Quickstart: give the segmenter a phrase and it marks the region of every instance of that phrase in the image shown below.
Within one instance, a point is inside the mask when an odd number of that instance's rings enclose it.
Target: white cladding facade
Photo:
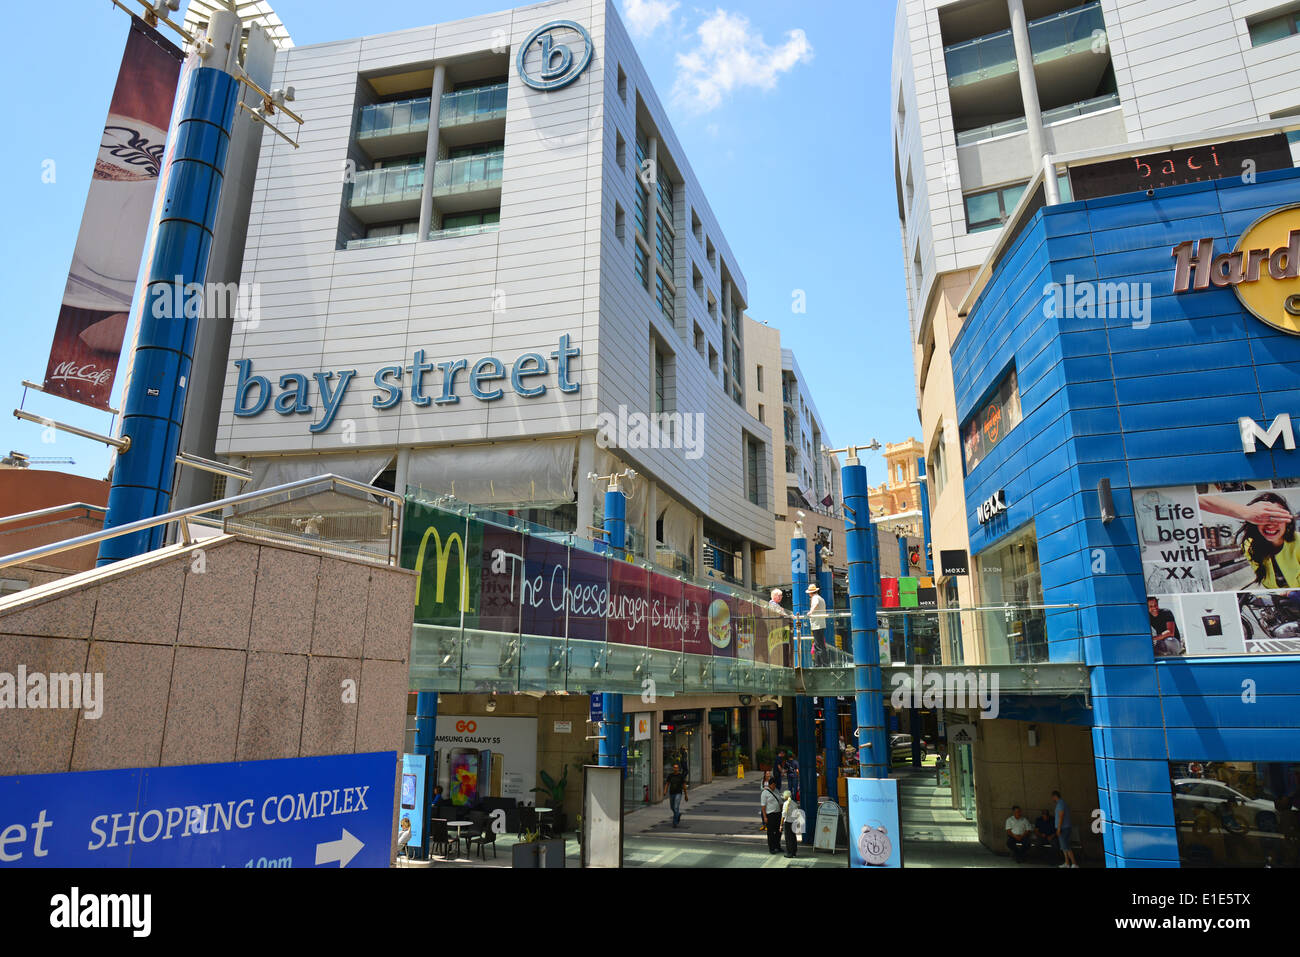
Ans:
[[[1041,166],[1024,123],[1014,130],[1014,117],[1026,115],[1013,62],[1002,67],[1012,43],[995,37],[1010,28],[1010,8],[1023,5],[1042,115],[1043,149],[1057,156],[1101,147],[1150,142],[1155,149],[1231,127],[1300,116],[1300,34],[1263,42],[1259,24],[1300,5],[1281,0],[1099,0],[898,0],[892,78],[892,135],[913,339],[919,339],[928,302],[943,274],[979,266],[998,238],[1000,229],[969,230],[965,197],[974,192],[1027,182]],[[949,64],[980,63],[960,78],[949,75]],[[997,50],[974,53],[971,44]],[[1005,114],[994,104],[1006,97]]]
[[[668,492],[697,513],[696,555],[706,519],[758,548],[773,547],[772,503],[747,495],[747,441],[759,443],[766,482],[771,468],[772,433],[739,405],[717,357],[726,355],[727,322],[744,308],[745,282],[612,3],[601,0],[562,0],[425,28],[281,51],[273,85],[296,88],[295,109],[306,117],[298,151],[268,133],[255,186],[242,280],[256,285],[261,310],[233,330],[216,450],[220,455],[250,457],[369,451],[408,455],[431,449],[511,468],[509,449],[544,439],[575,450],[572,483],[581,504],[586,471],[611,462],[595,445],[601,424],[658,412],[702,415],[703,441],[695,448],[610,448],[650,488],[649,503]],[[348,215],[357,180],[375,181],[357,144],[359,117],[367,91],[412,87],[407,75],[428,76],[423,93],[436,106],[458,77],[504,79],[506,107],[497,133],[499,185],[474,195],[475,184],[440,189],[464,139],[445,127],[426,164],[434,186],[424,191],[424,221],[437,232],[377,246],[355,240],[376,214]],[[534,90],[519,76],[516,54],[533,30],[556,21],[574,21],[591,37],[591,62],[575,80],[557,89]],[[648,283],[638,282],[637,142],[640,131],[673,196],[664,282],[656,274],[655,183],[649,185]],[[497,228],[438,230],[468,206],[499,209]],[[296,411],[280,377],[302,374],[311,411]],[[265,377],[275,398],[255,415],[259,385],[238,393],[241,376]],[[321,386],[333,394],[354,369],[327,428]],[[431,367],[423,376],[424,404],[413,393],[418,349]],[[416,218],[400,203],[393,219]],[[579,514],[579,535],[593,518]],[[488,443],[505,457],[483,455]]]

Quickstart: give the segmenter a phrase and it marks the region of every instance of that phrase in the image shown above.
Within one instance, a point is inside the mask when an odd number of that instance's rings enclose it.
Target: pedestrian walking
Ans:
[[[794,796],[797,802],[800,798],[800,788],[799,765],[792,751],[785,751],[786,757],[782,769],[782,782],[783,788],[790,791]]]
[[[773,780],[769,777],[761,797],[761,814],[767,833],[769,854],[779,853],[781,849],[781,837],[782,801]]]
[[[1078,866],[1071,848],[1071,840],[1072,826],[1069,807],[1063,799],[1059,791],[1053,790],[1052,795],[1055,802],[1054,817],[1056,830],[1055,835],[1065,859],[1059,868],[1077,868]]]
[[[672,813],[672,824],[674,828],[678,827],[681,816],[681,806],[683,801],[688,799],[686,781],[679,764],[673,763],[672,771],[667,777],[664,784],[664,792],[668,797]]]
[[[790,859],[797,857],[797,849],[798,839],[796,835],[803,833],[804,812],[800,809],[790,791],[786,790],[782,793],[783,802],[781,812],[781,824],[785,835],[786,849],[785,858]]]

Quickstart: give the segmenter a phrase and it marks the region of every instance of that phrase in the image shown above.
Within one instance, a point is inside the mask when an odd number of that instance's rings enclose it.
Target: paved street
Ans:
[[[667,802],[638,807],[625,813],[624,867],[793,868],[844,868],[848,864],[843,846],[833,855],[801,844],[797,859],[767,853],[766,835],[759,823],[758,801],[762,775],[755,770],[743,779],[719,779],[692,789],[690,800],[684,803],[680,827],[673,828]],[[900,805],[906,867],[1016,867],[1007,855],[992,854],[978,842],[974,825],[950,807],[946,792],[935,787],[933,771],[914,772],[909,769],[893,772],[900,782]],[[500,835],[495,860],[489,847],[483,861],[462,853],[454,860],[411,861],[409,867],[510,867],[515,834]],[[578,843],[568,834],[566,867],[580,867]],[[1054,861],[1023,865],[1033,867],[1054,866]]]

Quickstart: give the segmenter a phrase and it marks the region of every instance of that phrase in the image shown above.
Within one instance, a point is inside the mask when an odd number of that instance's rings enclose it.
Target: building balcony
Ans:
[[[1107,49],[1104,17],[1099,0],[1028,22],[1029,39],[1033,62],[1037,65],[1083,53],[1091,55]],[[945,47],[945,63],[949,87],[967,86],[1017,72],[1017,65],[1012,30],[1007,29]]]
[[[1122,105],[1118,93],[1111,93],[1044,111],[1041,113],[1043,126],[1047,126],[1092,113],[1116,108]],[[959,132],[956,136],[958,147],[990,139],[1025,131],[1027,127],[1025,117],[1018,118]]]
[[[444,213],[499,206],[504,158],[502,151],[438,161],[434,167],[432,193],[440,210]]]
[[[483,224],[468,225],[442,229],[432,230],[429,235],[429,240],[447,239],[493,232],[498,232],[500,223],[485,223]]]
[[[430,116],[431,98],[425,98],[369,105],[361,108],[358,122],[357,143],[374,159],[422,153],[426,150]]]
[[[417,237],[415,232],[394,235],[362,238],[347,241],[345,248],[349,250],[373,248],[410,243],[415,241]]]
[[[358,172],[350,186],[348,208],[364,223],[378,223],[408,219],[418,219],[425,174],[424,165],[397,166]]]
[[[472,88],[443,94],[440,101],[438,120],[441,141],[453,146],[503,139],[507,104],[507,84],[502,83],[489,86]]]

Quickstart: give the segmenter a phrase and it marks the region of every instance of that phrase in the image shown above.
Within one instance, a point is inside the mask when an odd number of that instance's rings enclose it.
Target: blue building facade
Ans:
[[[1042,602],[1080,607],[1047,622],[1036,660],[1083,661],[1089,666],[1095,761],[1108,866],[1295,865],[1300,755],[1300,658],[1293,642],[1260,640],[1300,632],[1300,624],[1288,624],[1285,586],[1300,587],[1288,564],[1296,522],[1292,517],[1276,563],[1265,564],[1242,515],[1255,516],[1265,491],[1299,515],[1300,451],[1260,440],[1247,452],[1241,418],[1266,427],[1282,414],[1300,415],[1300,337],[1260,321],[1228,285],[1176,293],[1174,246],[1212,238],[1215,253],[1230,252],[1255,221],[1300,200],[1300,169],[1260,174],[1252,183],[1233,178],[1051,206],[1037,212],[1000,258],[952,350],[957,409],[965,441],[966,501],[974,574],[998,574],[1009,543],[1035,548]],[[1102,480],[1109,481],[1114,517],[1102,520]],[[1088,809],[1074,808],[1075,827],[1089,827]]]

